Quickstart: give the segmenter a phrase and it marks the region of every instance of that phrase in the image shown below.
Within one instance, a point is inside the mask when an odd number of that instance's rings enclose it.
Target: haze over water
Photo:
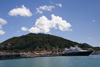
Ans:
[[[49,57],[40,57],[30,58],[16,59],[4,60],[0,60],[0,67],[100,67],[100,55],[91,55],[89,56],[63,56]]]

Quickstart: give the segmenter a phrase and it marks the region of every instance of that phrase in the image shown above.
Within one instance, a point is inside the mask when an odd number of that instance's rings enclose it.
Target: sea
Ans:
[[[60,56],[46,57],[39,57],[29,58],[15,59],[4,60],[0,60],[0,67],[100,67],[100,55],[91,55],[89,56]]]

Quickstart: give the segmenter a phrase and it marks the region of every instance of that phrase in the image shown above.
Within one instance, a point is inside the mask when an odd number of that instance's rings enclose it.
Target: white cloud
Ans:
[[[57,6],[62,7],[62,4],[56,4]]]
[[[44,13],[40,10],[39,9],[39,8],[36,8],[37,12],[35,13],[39,13],[41,14]]]
[[[1,25],[6,24],[7,24],[7,21],[1,18],[0,19],[0,24],[3,24]]]
[[[29,32],[34,33],[38,33],[42,31],[40,29],[36,27],[33,27],[29,29]]]
[[[57,6],[62,7],[62,4],[58,3],[60,4],[56,3],[53,3],[51,0],[50,2],[51,4],[55,4]]]
[[[0,30],[0,35],[4,35],[6,33],[2,30]]]
[[[1,18],[0,19],[0,35],[4,35],[6,33],[2,30],[1,30],[3,25],[8,23],[7,22],[7,21]]]
[[[28,31],[28,28],[24,27],[22,27],[21,30],[24,31]]]
[[[70,22],[69,24],[66,20],[62,20],[62,17],[56,16],[53,14],[51,15],[52,19],[51,21],[52,21],[54,27],[56,27],[57,23],[58,25],[60,30],[64,31],[68,30],[66,31],[70,31],[69,28],[71,27]]]
[[[49,20],[44,16],[43,16],[38,19],[37,20],[35,24],[35,26],[39,28],[44,32],[46,33],[50,31],[50,29],[52,26],[52,24],[50,20]]]
[[[27,9],[23,4],[21,8],[16,8],[11,10],[11,12],[10,10],[8,14],[11,16],[19,16],[17,15],[23,16],[27,16],[28,17],[32,16],[32,14],[29,9]]]
[[[42,10],[48,11],[52,11],[52,9],[56,7],[52,6],[49,6],[46,5],[42,6],[38,7],[40,8],[36,8],[37,12],[35,13],[39,13],[42,14],[44,12]]]
[[[49,11],[53,11],[51,10],[56,7],[53,6],[50,6],[44,5],[45,6],[40,6],[39,9]]]
[[[53,14],[51,16],[52,19],[50,20],[47,19],[47,17],[43,16],[36,20],[35,27],[30,28],[29,31],[33,33],[44,32],[45,33],[49,33],[50,32],[50,28],[53,28],[57,29],[57,24],[59,28],[61,31],[72,31],[72,29],[70,29],[71,26],[72,25],[65,20],[62,20],[62,17],[56,16]]]
[[[95,22],[95,20],[92,20],[92,22]]]

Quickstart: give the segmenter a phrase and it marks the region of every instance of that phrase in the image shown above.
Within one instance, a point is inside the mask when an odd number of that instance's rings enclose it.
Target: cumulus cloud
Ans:
[[[21,8],[15,8],[8,12],[10,13],[7,13],[11,16],[19,16],[17,15],[23,16],[27,16],[28,17],[32,16],[32,14],[29,9],[27,9],[23,4]]]
[[[45,33],[49,33],[51,28],[53,28],[57,29],[58,26],[60,30],[63,31],[72,31],[72,29],[70,29],[71,25],[71,24],[67,22],[67,21],[62,19],[62,17],[56,16],[53,14],[51,16],[52,19],[50,20],[48,20],[48,18],[44,16],[43,16],[36,20],[35,27],[30,28],[29,31],[29,32],[34,33],[44,32]]]
[[[53,27],[57,27],[55,26],[58,24],[60,30],[64,31],[68,30],[66,31],[70,31],[70,29],[69,29],[71,26],[72,25],[65,20],[62,20],[62,17],[56,16],[53,14],[51,15],[52,19],[51,22],[53,23]]]
[[[0,30],[0,35],[4,35],[6,33],[2,30]]]
[[[0,24],[5,25],[3,24],[7,24],[7,21],[1,18],[0,19]]]
[[[38,19],[37,20],[35,24],[35,26],[39,28],[44,32],[46,33],[50,31],[50,28],[52,28],[52,24],[50,20],[49,20],[44,16],[43,16]]]
[[[42,10],[48,11],[52,11],[52,9],[56,7],[52,6],[49,6],[46,5],[42,6],[38,7],[40,8],[36,8],[37,12],[35,13],[39,13],[42,14],[44,12]]]
[[[24,31],[28,31],[28,28],[24,27],[22,27],[21,30]]]
[[[6,33],[2,30],[1,30],[3,25],[8,23],[7,22],[5,19],[0,18],[0,35],[4,35]]]
[[[38,33],[42,31],[37,27],[33,27],[29,29],[29,32],[34,33]]]
[[[56,4],[57,6],[62,7],[62,4]]]

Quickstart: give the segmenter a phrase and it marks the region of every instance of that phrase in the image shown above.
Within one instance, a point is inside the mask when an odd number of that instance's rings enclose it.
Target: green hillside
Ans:
[[[0,50],[9,50],[13,51],[16,50],[27,51],[42,50],[49,50],[47,51],[52,50],[53,50],[57,48],[58,45],[59,50],[61,50],[66,47],[69,48],[70,46],[74,46],[77,45],[82,48],[84,49],[91,48],[93,47],[85,43],[82,44],[68,40],[69,39],[66,39],[56,36],[48,34],[40,34],[42,33],[37,34],[29,33],[29,34],[18,37],[14,37],[9,39],[5,41],[0,44]]]

